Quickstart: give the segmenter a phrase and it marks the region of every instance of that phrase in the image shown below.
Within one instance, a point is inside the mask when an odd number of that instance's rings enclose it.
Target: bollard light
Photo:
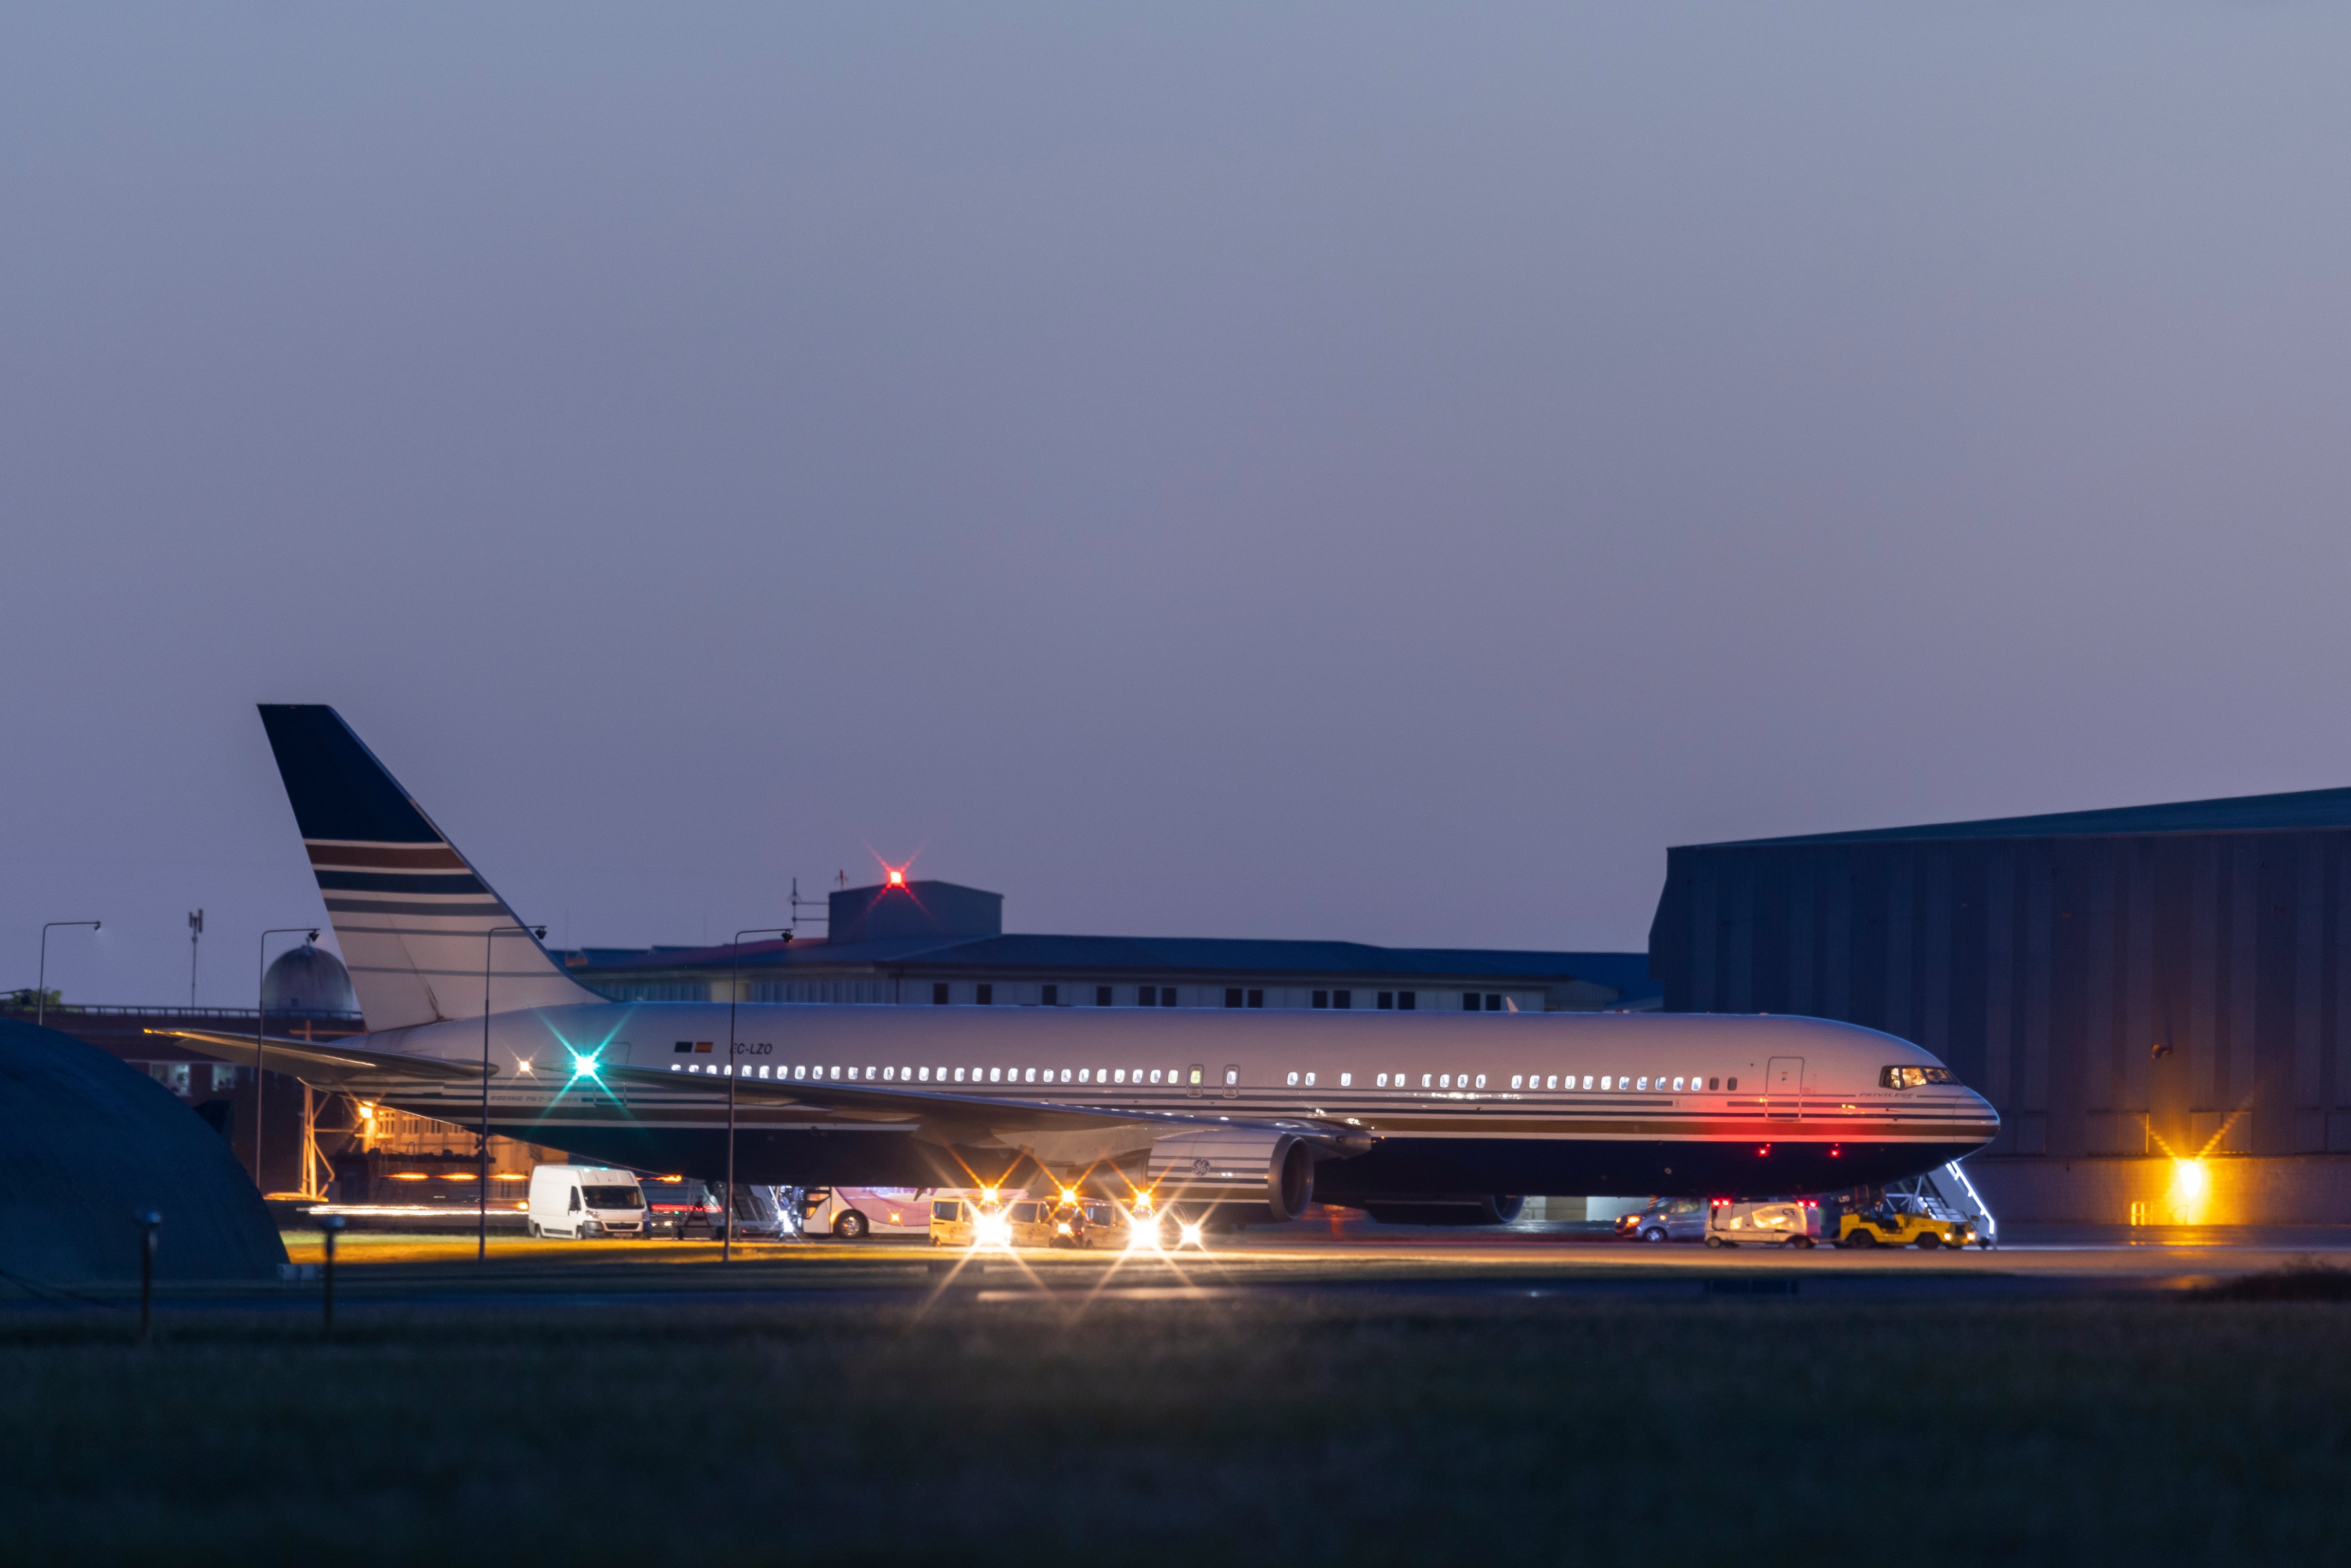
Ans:
[[[322,1218],[324,1243],[322,1338],[331,1340],[334,1330],[334,1277],[337,1236],[346,1226],[346,1218],[338,1215],[328,1215]]]
[[[139,1213],[135,1218],[141,1228],[141,1282],[139,1341],[142,1345],[150,1342],[152,1332],[152,1293],[153,1263],[162,1218],[160,1212],[151,1210]]]

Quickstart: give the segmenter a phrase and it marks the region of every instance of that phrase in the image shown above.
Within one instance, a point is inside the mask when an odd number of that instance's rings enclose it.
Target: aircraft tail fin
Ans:
[[[528,932],[487,939],[493,928],[519,925],[510,908],[467,862],[329,706],[263,704],[259,710],[368,1029],[372,1031],[479,1014],[487,957],[489,998],[494,1010],[597,1002],[603,999],[573,980]]]

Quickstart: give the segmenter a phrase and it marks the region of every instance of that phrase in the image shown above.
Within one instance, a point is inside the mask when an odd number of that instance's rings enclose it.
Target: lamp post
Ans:
[[[291,927],[266,929],[260,936],[256,998],[256,1016],[255,1080],[254,1175],[256,1187],[266,1201],[267,1194],[262,1157],[264,1143],[263,1105],[266,1052],[266,982],[267,941],[271,936],[302,934],[306,942],[316,941],[318,927]]]
[[[488,1171],[491,988],[492,964],[495,938],[501,935],[527,934],[543,939],[546,927],[516,925],[492,927],[485,935],[485,992],[479,1142],[479,1167],[477,1173],[477,1262],[486,1261],[486,1196]]]
[[[736,1207],[735,1180],[737,1040],[736,1032],[737,1012],[739,996],[740,944],[746,935],[779,935],[789,943],[792,927],[777,928],[747,928],[737,932],[731,947],[728,1072],[729,1083],[727,1108],[725,1228],[722,1234],[722,1263],[731,1261],[731,1242]]]
[[[37,1008],[37,1026],[45,1026],[46,986],[46,941],[48,931],[53,928],[87,926],[95,932],[100,928],[101,922],[93,921],[62,921],[45,923],[41,929],[39,961],[36,988]]]

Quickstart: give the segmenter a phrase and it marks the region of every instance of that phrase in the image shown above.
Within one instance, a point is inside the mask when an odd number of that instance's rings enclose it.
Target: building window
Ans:
[[[1160,1005],[1165,1008],[1173,1008],[1178,1005],[1176,988],[1165,987],[1160,989]]]
[[[982,983],[976,986],[976,1000],[978,1005],[992,1005],[993,996],[993,988],[991,984]]]
[[[1095,1005],[1102,1007],[1113,1006],[1113,988],[1108,986],[1097,986],[1095,992]]]
[[[1482,1004],[1480,995],[1474,992],[1465,992],[1462,998],[1463,1010],[1479,1011]]]
[[[1406,990],[1396,993],[1398,1010],[1416,1010],[1416,992]]]
[[[1352,991],[1343,989],[1332,992],[1332,1004],[1334,1009],[1345,1009],[1352,1008]]]
[[[1376,994],[1376,1009],[1382,1010],[1393,1010],[1395,1006],[1395,993],[1391,991],[1381,991]]]
[[[1327,1009],[1330,1005],[1330,993],[1326,990],[1316,990],[1311,993],[1311,1007],[1317,1009]]]
[[[1263,1009],[1265,994],[1261,988],[1253,988],[1248,991],[1247,1007],[1253,1009]]]
[[[933,1005],[947,1005],[950,998],[950,991],[948,984],[944,982],[935,982],[931,987]]]
[[[1057,985],[1046,985],[1041,988],[1040,996],[1041,1005],[1050,1007],[1059,1006]]]
[[[1225,991],[1224,1006],[1228,1009],[1240,1009],[1243,1005],[1244,990],[1239,988],[1228,988]]]
[[[1152,1007],[1157,1004],[1157,988],[1145,986],[1138,988],[1137,996],[1137,1005],[1144,1007]]]

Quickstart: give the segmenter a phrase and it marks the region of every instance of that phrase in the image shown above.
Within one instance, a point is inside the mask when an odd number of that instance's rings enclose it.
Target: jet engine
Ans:
[[[1146,1180],[1161,1208],[1174,1203],[1198,1209],[1225,1206],[1243,1210],[1242,1218],[1259,1217],[1247,1211],[1261,1207],[1263,1218],[1280,1223],[1298,1218],[1313,1199],[1313,1154],[1310,1145],[1295,1134],[1273,1131],[1209,1129],[1172,1134],[1153,1144],[1146,1166]]]

